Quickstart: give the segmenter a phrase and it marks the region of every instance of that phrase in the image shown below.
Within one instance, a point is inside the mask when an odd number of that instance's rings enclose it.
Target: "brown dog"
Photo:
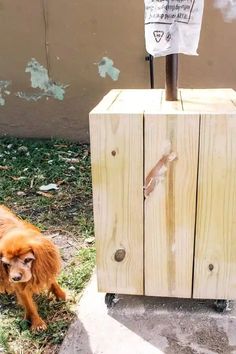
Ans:
[[[34,294],[46,289],[55,294],[56,298],[65,300],[65,294],[56,282],[56,278],[60,269],[60,256],[58,251],[53,243],[40,233],[39,229],[29,223],[18,218],[8,209],[0,204],[0,292],[15,293],[19,302],[25,308],[25,319],[31,321],[31,330],[42,330],[47,328],[46,324],[40,317],[32,297]]]

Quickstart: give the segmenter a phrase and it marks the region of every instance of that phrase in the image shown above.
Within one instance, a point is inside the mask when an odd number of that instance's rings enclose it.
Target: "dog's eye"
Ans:
[[[31,258],[27,258],[25,259],[24,260],[24,264],[26,264],[30,263],[33,259]]]
[[[3,265],[5,268],[9,268],[10,266],[10,264],[9,263],[3,262]]]

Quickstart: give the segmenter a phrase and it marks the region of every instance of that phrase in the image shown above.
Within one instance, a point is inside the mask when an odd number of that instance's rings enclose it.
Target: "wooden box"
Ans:
[[[230,89],[204,90],[184,90],[180,89],[178,102],[166,102],[164,90],[112,90],[90,114],[90,128],[93,192],[97,262],[98,287],[101,292],[191,298],[236,299],[236,92]]]

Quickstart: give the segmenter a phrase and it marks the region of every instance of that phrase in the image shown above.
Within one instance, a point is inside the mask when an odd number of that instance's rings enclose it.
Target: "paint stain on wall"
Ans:
[[[26,67],[25,72],[30,73],[31,87],[37,89],[41,91],[32,93],[21,92],[17,92],[16,95],[17,96],[24,99],[28,101],[34,101],[34,102],[39,100],[43,97],[52,97],[58,100],[63,100],[65,93],[65,88],[70,85],[65,85],[58,83],[56,83],[49,78],[48,74],[48,70],[35,59],[33,57],[28,63]]]
[[[112,60],[111,59],[107,57],[103,57],[99,63],[98,66],[99,75],[103,78],[105,78],[107,74],[112,80],[117,81],[119,77],[120,71],[120,70],[114,67],[113,64],[114,64]]]
[[[8,88],[11,83],[11,81],[4,80],[0,80],[0,106],[4,106],[5,104],[5,97],[6,95],[10,95],[10,90],[9,92]]]
[[[224,17],[225,22],[231,22],[236,19],[236,1],[234,0],[215,0],[215,7],[221,10],[222,13]]]

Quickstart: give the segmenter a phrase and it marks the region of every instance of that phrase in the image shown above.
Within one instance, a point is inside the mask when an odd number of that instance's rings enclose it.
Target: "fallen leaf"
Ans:
[[[16,194],[19,196],[26,196],[26,193],[22,191],[18,191]]]
[[[61,161],[62,160],[66,162],[74,164],[75,163],[79,163],[80,161],[80,159],[78,158],[65,158],[61,157]]]
[[[21,146],[18,148],[18,152],[28,152],[28,148],[25,146]]]
[[[30,188],[33,188],[34,182],[34,176],[31,180],[30,184]]]
[[[12,200],[11,199],[11,197],[9,196],[5,198],[4,197],[4,201]]]
[[[41,180],[45,179],[45,176],[41,174],[37,175],[34,176],[34,177]]]
[[[54,147],[68,147],[68,145],[64,144],[55,144]]]
[[[61,180],[56,183],[57,185],[58,186],[66,182],[64,181],[66,180]]]
[[[9,177],[11,178],[15,181],[18,181],[26,179],[26,177],[22,176],[18,177],[14,176]]]
[[[51,193],[47,193],[40,191],[38,191],[37,194],[48,198],[53,198],[53,195]]]
[[[53,183],[51,183],[47,185],[43,185],[40,187],[39,188],[40,191],[44,191],[46,192],[50,190],[57,190],[58,188],[57,184]]]
[[[86,239],[85,238],[85,242],[88,244],[90,244],[94,242],[95,241],[95,237],[90,237]]]

